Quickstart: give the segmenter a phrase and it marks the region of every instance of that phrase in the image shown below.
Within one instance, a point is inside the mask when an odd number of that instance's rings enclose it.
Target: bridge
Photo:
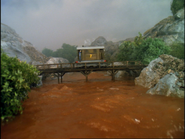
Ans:
[[[58,83],[60,83],[59,78],[60,76],[61,78],[61,84],[62,82],[62,77],[63,77],[65,73],[70,72],[80,72],[86,77],[86,81],[88,81],[88,76],[91,72],[102,71],[108,71],[112,77],[112,80],[115,80],[115,76],[118,71],[123,70],[127,71],[132,70],[132,71],[137,70],[141,70],[148,65],[144,65],[139,61],[124,61],[122,62],[102,62],[84,63],[65,63],[53,64],[49,64],[35,65],[37,69],[41,72],[41,76],[43,74],[49,74],[54,73],[58,78]]]

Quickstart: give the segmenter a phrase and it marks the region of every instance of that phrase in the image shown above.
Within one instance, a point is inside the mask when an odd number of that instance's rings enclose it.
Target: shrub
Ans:
[[[169,54],[180,59],[184,59],[184,43],[176,43],[178,42],[174,43],[171,45],[170,46],[171,50]]]
[[[170,48],[166,45],[165,44],[163,40],[158,38],[147,38],[147,39],[143,41],[140,45],[136,47],[135,52],[136,50],[136,58],[137,60],[142,62],[144,64],[149,64],[150,62],[151,61],[157,58],[161,55],[164,54],[168,54],[170,50]]]
[[[134,43],[129,41],[126,41],[124,42],[120,45],[118,54],[117,55],[117,59],[120,61],[131,61],[135,59],[134,53],[135,51],[135,47]]]
[[[119,48],[119,52],[117,58],[118,60],[125,61],[140,61],[144,64],[148,64],[151,61],[158,57],[162,54],[168,54],[170,50],[170,48],[169,47],[165,45],[164,41],[162,39],[154,38],[155,39],[151,38],[143,39],[143,38],[140,32],[139,35],[140,36],[136,36],[134,41],[133,42],[127,41],[123,42],[120,46]]]
[[[27,98],[28,97],[27,94],[29,90],[30,92],[30,88],[29,86],[33,83],[38,83],[39,79],[38,75],[39,73],[39,71],[32,65],[30,65],[25,62],[21,62],[16,58],[7,56],[5,53],[1,53],[1,96],[0,94],[1,100],[1,117],[2,121],[5,117],[10,117],[17,114],[22,113],[23,110],[21,102]]]

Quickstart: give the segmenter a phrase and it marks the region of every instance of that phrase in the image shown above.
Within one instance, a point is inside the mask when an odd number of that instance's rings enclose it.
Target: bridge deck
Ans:
[[[142,62],[134,61],[125,61],[123,62],[103,62],[85,63],[66,63],[54,64],[50,64],[36,65],[37,68],[42,74],[47,73],[57,73],[58,79],[58,83],[59,81],[59,76],[61,76],[61,83],[62,81],[62,77],[65,73],[70,72],[81,72],[85,77],[86,75],[86,82],[88,79],[88,75],[93,71],[108,71],[111,73],[112,79],[112,80],[116,79],[114,77],[117,72],[117,71],[122,70],[127,70],[125,71],[132,70],[141,70],[148,65],[144,65],[140,63]]]

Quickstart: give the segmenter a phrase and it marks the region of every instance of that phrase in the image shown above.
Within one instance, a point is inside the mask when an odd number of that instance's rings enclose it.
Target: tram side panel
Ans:
[[[104,60],[104,49],[87,49],[83,50],[78,50],[78,61],[76,61],[77,64],[78,62],[77,67],[85,67],[85,65],[83,64],[79,64],[82,63],[87,63],[86,66],[87,67],[95,67],[99,66],[99,63],[97,62],[106,62],[106,60]],[[101,67],[106,66],[105,63],[100,63],[100,65]]]

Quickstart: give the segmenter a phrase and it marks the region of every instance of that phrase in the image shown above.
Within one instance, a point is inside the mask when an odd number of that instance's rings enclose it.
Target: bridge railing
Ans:
[[[122,61],[120,62],[100,62],[84,63],[62,63],[54,64],[50,64],[34,65],[39,69],[60,69],[71,68],[69,69],[78,68],[83,68],[94,67],[98,68],[109,67],[118,67],[122,66],[137,65],[142,65],[140,61]]]

